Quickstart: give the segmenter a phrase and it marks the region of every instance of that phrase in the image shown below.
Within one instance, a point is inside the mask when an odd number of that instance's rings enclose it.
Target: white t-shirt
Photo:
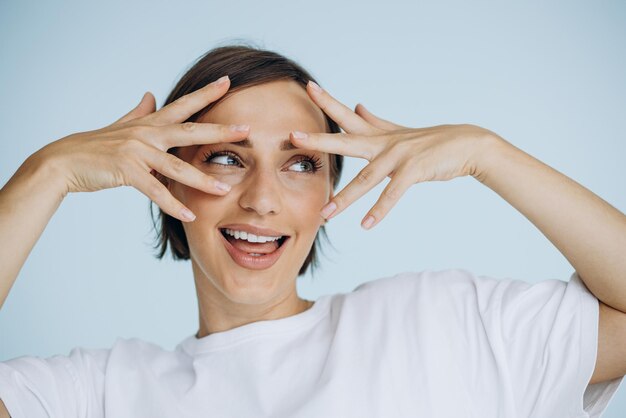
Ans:
[[[462,268],[437,271],[408,272],[364,283],[351,292],[321,296],[310,309],[294,316],[248,324],[199,339],[189,335],[172,351],[135,338],[117,340],[111,349],[74,348],[68,356],[39,357],[23,356],[0,363],[0,394],[13,418],[62,417],[113,417],[117,418],[200,417],[502,417],[599,417],[618,388],[623,378],[588,386],[596,360],[599,303],[574,272],[568,282],[552,279],[533,284],[518,280],[476,276]]]

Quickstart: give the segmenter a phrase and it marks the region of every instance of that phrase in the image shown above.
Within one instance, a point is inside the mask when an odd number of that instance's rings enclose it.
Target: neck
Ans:
[[[296,294],[295,277],[292,284],[287,291],[263,303],[247,302],[237,302],[227,297],[214,285],[212,281],[203,274],[192,261],[198,301],[199,315],[199,330],[196,335],[198,339],[214,333],[222,332],[251,323],[263,320],[273,320],[292,316],[308,310],[315,302],[302,299]]]

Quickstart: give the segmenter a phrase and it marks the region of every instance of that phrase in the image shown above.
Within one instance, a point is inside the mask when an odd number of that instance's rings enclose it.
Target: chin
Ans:
[[[262,304],[283,297],[294,291],[295,283],[300,269],[314,242],[316,231],[305,233],[257,225],[237,223],[215,225],[215,232],[191,247],[203,249],[202,253],[193,257],[206,278],[228,299],[234,303],[243,304]]]

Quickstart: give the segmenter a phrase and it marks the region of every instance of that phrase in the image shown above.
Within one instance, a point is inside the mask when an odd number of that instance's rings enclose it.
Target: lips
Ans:
[[[268,254],[274,251],[280,247],[285,241],[286,237],[283,237],[278,240],[274,241],[265,242],[263,243],[259,242],[253,243],[243,239],[238,239],[226,233],[224,229],[222,229],[221,232],[224,237],[235,247],[246,253],[264,254]]]
[[[242,267],[253,270],[258,270],[267,269],[277,262],[280,257],[285,250],[290,239],[289,235],[267,228],[255,227],[248,225],[237,224],[235,225],[229,225],[219,228],[221,239],[227,251],[234,262]],[[264,236],[283,236],[279,240],[271,242],[259,243],[252,243],[245,240],[237,239],[225,233],[225,228],[248,232],[252,234],[257,233]]]
[[[247,224],[228,224],[226,225],[221,225],[219,228],[220,230],[225,229],[229,229],[243,231],[256,235],[271,236],[289,236],[287,233],[279,231],[266,227],[258,226]]]

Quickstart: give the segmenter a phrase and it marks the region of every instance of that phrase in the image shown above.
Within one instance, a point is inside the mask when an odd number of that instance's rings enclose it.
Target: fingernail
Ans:
[[[215,184],[216,188],[217,188],[224,191],[229,191],[231,188],[232,187],[228,184],[221,182],[216,182]]]
[[[363,221],[362,226],[363,228],[367,230],[368,229],[372,226],[375,220],[376,219],[372,216],[370,215]]]
[[[228,77],[230,76],[226,75],[217,80],[213,83],[214,85],[219,86],[226,83],[226,81],[230,78]]]
[[[309,83],[314,90],[318,92],[322,92],[323,90],[319,85],[312,80],[309,80]]]
[[[294,137],[300,140],[303,140],[307,138],[308,136],[306,133],[298,131],[292,131]]]
[[[189,209],[183,208],[180,213],[183,218],[189,221],[193,221],[196,217]]]
[[[231,125],[230,128],[232,131],[236,131],[241,132],[249,130],[249,125]]]
[[[329,216],[337,209],[337,205],[333,202],[331,202],[325,206],[321,211],[321,216],[326,219],[329,219]]]

